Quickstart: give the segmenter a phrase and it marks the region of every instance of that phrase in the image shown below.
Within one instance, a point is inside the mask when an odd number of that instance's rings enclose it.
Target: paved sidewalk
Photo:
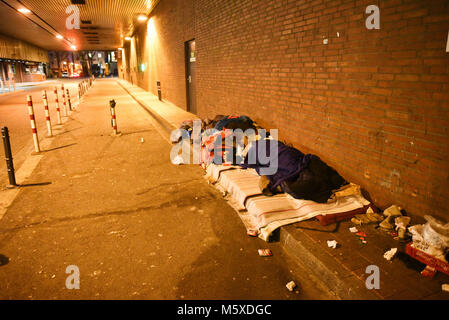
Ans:
[[[159,134],[158,123],[119,86],[116,80],[97,80],[80,104],[80,111],[72,114],[61,131],[46,148],[38,165],[31,176],[24,182],[31,186],[22,188],[0,223],[0,299],[320,299],[333,297],[317,288],[312,279],[285,254],[279,243],[268,244],[261,240],[247,237],[243,225],[231,207],[226,204],[220,193],[209,186],[203,178],[203,170],[198,166],[173,166],[169,159],[170,145]],[[65,286],[68,265],[79,266],[81,290],[68,290]],[[117,103],[117,121],[121,137],[112,136],[109,102],[113,97]],[[268,258],[258,257],[258,248],[271,248],[275,256]],[[284,285],[292,279],[300,286],[298,292],[289,292]]]
[[[405,244],[393,239],[389,234],[371,226],[362,226],[357,228],[367,233],[368,244],[361,244],[357,237],[348,230],[354,225],[348,221],[341,223],[338,228],[334,225],[324,227],[313,219],[282,227],[278,230],[280,243],[286,251],[299,263],[303,266],[307,273],[314,277],[320,285],[342,299],[449,299],[449,293],[441,291],[442,283],[449,283],[449,276],[439,273],[432,280],[421,276],[418,271],[406,268],[405,263],[396,258],[391,261],[384,260],[383,254],[388,250],[395,247],[401,252],[405,252]],[[169,103],[160,102],[156,96],[123,80],[117,81],[157,118],[166,132],[178,127],[181,122],[187,119],[193,119],[198,117]],[[372,265],[378,266],[380,271],[380,290],[367,290],[365,284],[367,276],[366,267]],[[327,246],[327,240],[336,240],[341,245],[336,249],[332,249]],[[422,222],[415,219],[412,223]]]

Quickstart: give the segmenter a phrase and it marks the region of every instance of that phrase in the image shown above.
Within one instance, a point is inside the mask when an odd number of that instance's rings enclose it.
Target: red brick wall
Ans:
[[[345,178],[359,184],[369,192],[373,201],[382,208],[393,203],[401,205],[410,213],[418,215],[431,214],[449,217],[449,53],[445,52],[449,26],[449,0],[386,0],[380,1],[330,0],[300,1],[272,0],[261,1],[239,0],[232,1],[214,0],[163,0],[152,13],[159,44],[149,62],[155,73],[143,75],[139,84],[155,93],[155,78],[161,79],[164,98],[182,108],[186,108],[184,57],[184,41],[196,38],[197,102],[200,117],[229,113],[246,114],[268,128],[278,128],[282,139],[292,143],[302,151],[316,154],[339,171]],[[365,26],[365,8],[372,3],[380,7],[380,30],[368,30]],[[323,44],[323,39],[328,39],[328,44]]]

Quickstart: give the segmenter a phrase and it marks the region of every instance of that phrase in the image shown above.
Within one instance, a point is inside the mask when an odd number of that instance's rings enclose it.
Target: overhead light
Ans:
[[[26,8],[21,8],[19,9],[18,10],[18,11],[24,14],[28,14],[32,12],[28,9]]]
[[[137,20],[142,22],[148,20],[148,17],[145,15],[142,14],[138,16],[137,19]]]
[[[78,48],[74,45],[71,45],[71,49],[76,51],[77,49]]]
[[[62,39],[63,39],[63,36],[59,34],[55,36],[57,37],[55,38]]]
[[[125,37],[125,40],[128,41],[132,40],[132,38],[130,37]]]

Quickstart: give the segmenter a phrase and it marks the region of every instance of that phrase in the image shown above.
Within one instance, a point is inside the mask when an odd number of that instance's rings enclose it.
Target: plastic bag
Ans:
[[[427,221],[423,228],[422,233],[425,242],[436,248],[442,249],[443,250],[449,247],[449,224],[444,224],[431,216],[426,215],[424,217]]]
[[[413,245],[413,247],[434,256],[444,260],[444,256],[445,252],[443,248],[433,246],[424,239],[424,230],[427,224],[424,225],[415,225],[408,228],[408,229],[412,235]]]

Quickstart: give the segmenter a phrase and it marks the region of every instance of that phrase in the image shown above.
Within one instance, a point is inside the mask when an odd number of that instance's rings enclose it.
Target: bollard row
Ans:
[[[78,84],[78,99],[80,100],[87,92],[93,84],[95,77],[92,75],[91,77],[82,81]]]
[[[1,130],[5,153],[5,158],[7,166],[9,181],[8,187],[17,187],[16,182],[11,147],[8,128],[4,126]],[[28,94],[27,99],[27,104],[35,152],[37,153],[41,152],[40,147],[38,133],[34,110],[32,96]],[[42,90],[42,97],[44,108],[48,135],[49,137],[53,136],[52,126],[49,108],[48,98],[46,90]],[[70,91],[62,85],[61,87],[62,91],[63,105],[64,116],[68,116],[68,111],[73,111],[70,96]],[[115,100],[110,100],[111,122],[114,135],[120,136],[121,134],[117,128],[116,112],[115,108],[116,104]],[[79,92],[79,96],[82,96],[92,85],[95,79],[94,76],[78,84]],[[58,124],[62,124],[62,120],[61,111],[59,103],[58,91],[58,87],[54,87],[54,91],[56,108],[57,122]]]

